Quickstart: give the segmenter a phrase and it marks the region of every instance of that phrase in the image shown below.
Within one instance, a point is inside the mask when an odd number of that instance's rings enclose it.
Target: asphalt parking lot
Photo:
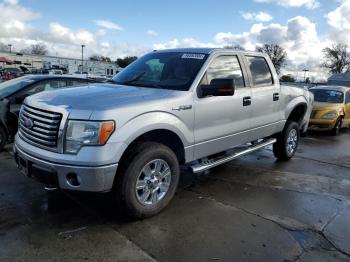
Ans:
[[[166,210],[159,215],[143,221],[128,221],[110,202],[112,195],[70,194],[53,203],[49,202],[41,185],[18,174],[16,167],[11,155],[11,144],[0,156],[0,261],[184,261],[350,261],[350,131],[345,131],[338,137],[315,134],[303,139],[296,157],[291,161],[286,163],[276,162],[270,150],[264,149],[211,170],[208,174],[197,176],[183,171],[181,185],[174,200]]]

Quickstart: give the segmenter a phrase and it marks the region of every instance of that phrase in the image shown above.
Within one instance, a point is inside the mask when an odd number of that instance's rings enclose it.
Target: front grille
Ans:
[[[62,118],[62,114],[60,113],[52,112],[23,104],[20,114],[19,121],[19,135],[26,141],[30,143],[54,149],[57,148],[57,145],[59,129]]]

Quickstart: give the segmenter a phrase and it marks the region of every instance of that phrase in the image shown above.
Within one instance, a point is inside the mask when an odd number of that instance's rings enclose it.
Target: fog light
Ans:
[[[80,177],[76,174],[74,173],[70,173],[66,175],[66,179],[68,184],[73,187],[76,187],[80,186],[81,182],[81,181]]]

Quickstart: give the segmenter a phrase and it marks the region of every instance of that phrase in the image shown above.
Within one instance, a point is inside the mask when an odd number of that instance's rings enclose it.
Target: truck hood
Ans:
[[[76,111],[85,112],[85,117],[88,112],[90,116],[93,111],[103,111],[120,107],[129,106],[136,103],[143,103],[161,99],[165,97],[173,96],[180,91],[162,89],[138,87],[109,84],[96,84],[82,87],[69,88],[53,91],[46,91],[27,98],[28,102],[31,104],[35,104],[47,106],[61,107],[70,112]]]

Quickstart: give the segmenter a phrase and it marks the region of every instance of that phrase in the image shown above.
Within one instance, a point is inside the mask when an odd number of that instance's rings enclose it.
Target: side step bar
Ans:
[[[217,166],[233,160],[244,155],[248,154],[252,152],[273,144],[277,141],[275,138],[271,138],[262,141],[256,144],[243,148],[244,149],[229,152],[222,156],[211,159],[209,159],[200,163],[197,163],[191,166],[193,173],[200,173],[210,169]]]

